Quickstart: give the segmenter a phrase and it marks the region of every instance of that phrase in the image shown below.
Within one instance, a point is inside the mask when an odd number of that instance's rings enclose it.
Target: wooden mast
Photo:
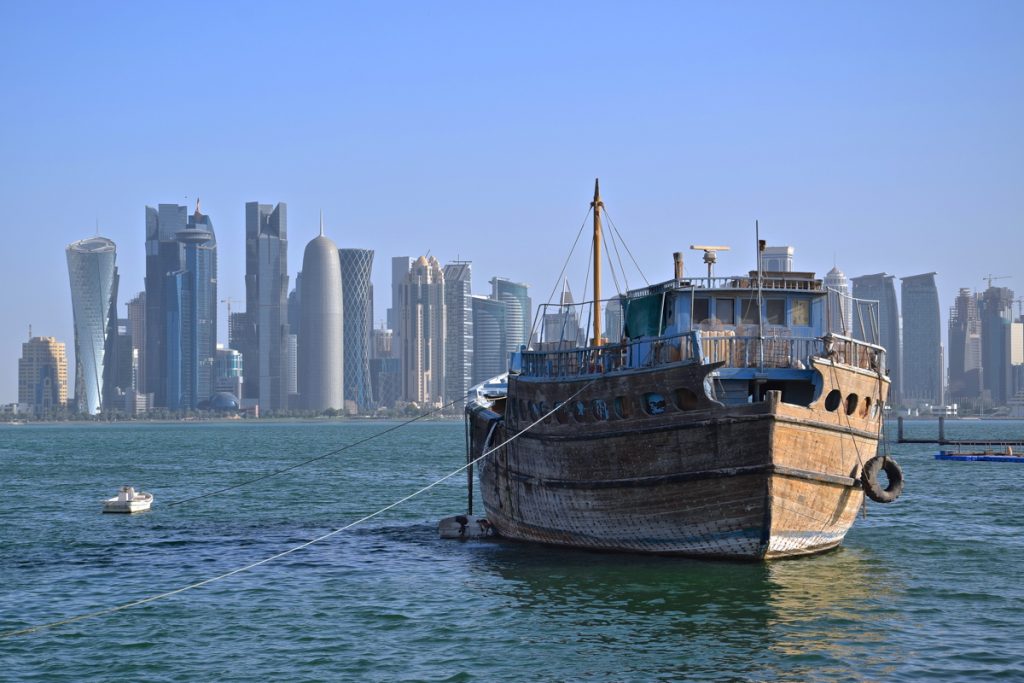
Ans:
[[[594,276],[593,311],[593,346],[601,345],[601,227],[600,213],[604,203],[600,200],[599,185],[599,179],[595,179],[595,186],[594,199],[591,205],[594,217],[593,234]]]

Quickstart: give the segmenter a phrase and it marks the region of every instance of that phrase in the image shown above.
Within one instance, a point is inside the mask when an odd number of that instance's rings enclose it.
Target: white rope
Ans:
[[[222,580],[301,550],[309,546],[327,539],[380,515],[431,489],[465,470],[516,439],[553,414],[564,406],[560,405],[554,408],[502,443],[448,474],[410,494],[380,509],[346,525],[286,550],[252,563],[204,580],[168,591],[112,607],[78,615],[56,621],[0,633],[0,638],[4,638],[28,634],[43,630],[57,627],[78,621],[111,614],[166,598]],[[567,403],[591,385],[596,379],[584,385],[563,403]]]

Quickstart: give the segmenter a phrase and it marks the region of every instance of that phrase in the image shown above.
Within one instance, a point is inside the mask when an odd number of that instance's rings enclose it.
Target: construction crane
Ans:
[[[240,300],[229,297],[220,300],[221,303],[225,303],[227,306],[227,313],[228,319],[230,322],[231,314],[231,305],[234,303],[240,303]]]
[[[1018,317],[1024,322],[1024,298],[1018,298],[1014,299],[1012,303],[1016,303],[1018,306]]]
[[[1007,279],[1012,276],[994,276],[990,274],[989,275],[982,278],[982,279],[987,281],[988,285],[988,289],[992,287],[992,283],[994,280]]]

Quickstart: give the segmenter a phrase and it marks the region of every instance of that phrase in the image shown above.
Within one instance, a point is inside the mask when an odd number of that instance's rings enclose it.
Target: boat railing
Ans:
[[[667,289],[717,289],[721,290],[736,289],[757,289],[758,285],[756,272],[748,275],[701,277],[688,277],[630,290],[627,294],[628,298],[658,294]],[[773,273],[765,273],[761,279],[762,290],[781,290],[824,291],[822,281],[807,274]]]
[[[756,336],[737,336],[730,330],[695,330],[687,333],[635,340],[613,344],[568,348],[560,344],[521,353],[521,376],[555,379],[597,375],[687,363],[722,363],[725,368],[782,368],[805,369],[810,367],[811,357],[828,358],[837,362],[872,371],[884,366],[884,349],[855,339],[833,335],[822,337],[794,337],[786,334],[787,330],[760,338]]]

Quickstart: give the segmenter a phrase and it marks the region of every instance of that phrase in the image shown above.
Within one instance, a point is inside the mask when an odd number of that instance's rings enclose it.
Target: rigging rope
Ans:
[[[611,217],[606,208],[605,208],[604,212],[610,224],[620,240],[621,240],[624,248],[643,279],[649,287],[650,283],[645,274],[644,274],[637,261],[629,249],[625,241]]]
[[[592,209],[588,209],[579,229],[570,251],[565,260],[547,301],[549,305],[552,301],[555,293],[562,282],[568,265],[589,218],[591,214]],[[543,320],[543,316],[538,315],[534,322],[533,328],[531,328],[531,336],[527,343],[527,347],[532,343],[534,332],[538,322]]]
[[[29,634],[83,620],[107,615],[166,598],[222,580],[291,554],[341,533],[373,518],[433,488],[481,461],[492,453],[507,445],[562,408],[561,403],[517,433],[503,442],[453,471],[410,494],[390,504],[339,528],[286,550],[249,564],[197,582],[168,591],[107,608],[77,615],[56,621],[8,631],[0,632],[0,638],[5,638]],[[564,402],[568,403],[595,382],[595,378],[584,385]]]
[[[246,481],[209,492],[167,503],[162,506],[170,507],[179,505],[196,500],[220,494],[285,473],[306,465],[329,457],[387,434],[429,416],[442,411],[466,399],[472,392],[466,394],[442,406],[426,412],[386,429],[332,451]]]

